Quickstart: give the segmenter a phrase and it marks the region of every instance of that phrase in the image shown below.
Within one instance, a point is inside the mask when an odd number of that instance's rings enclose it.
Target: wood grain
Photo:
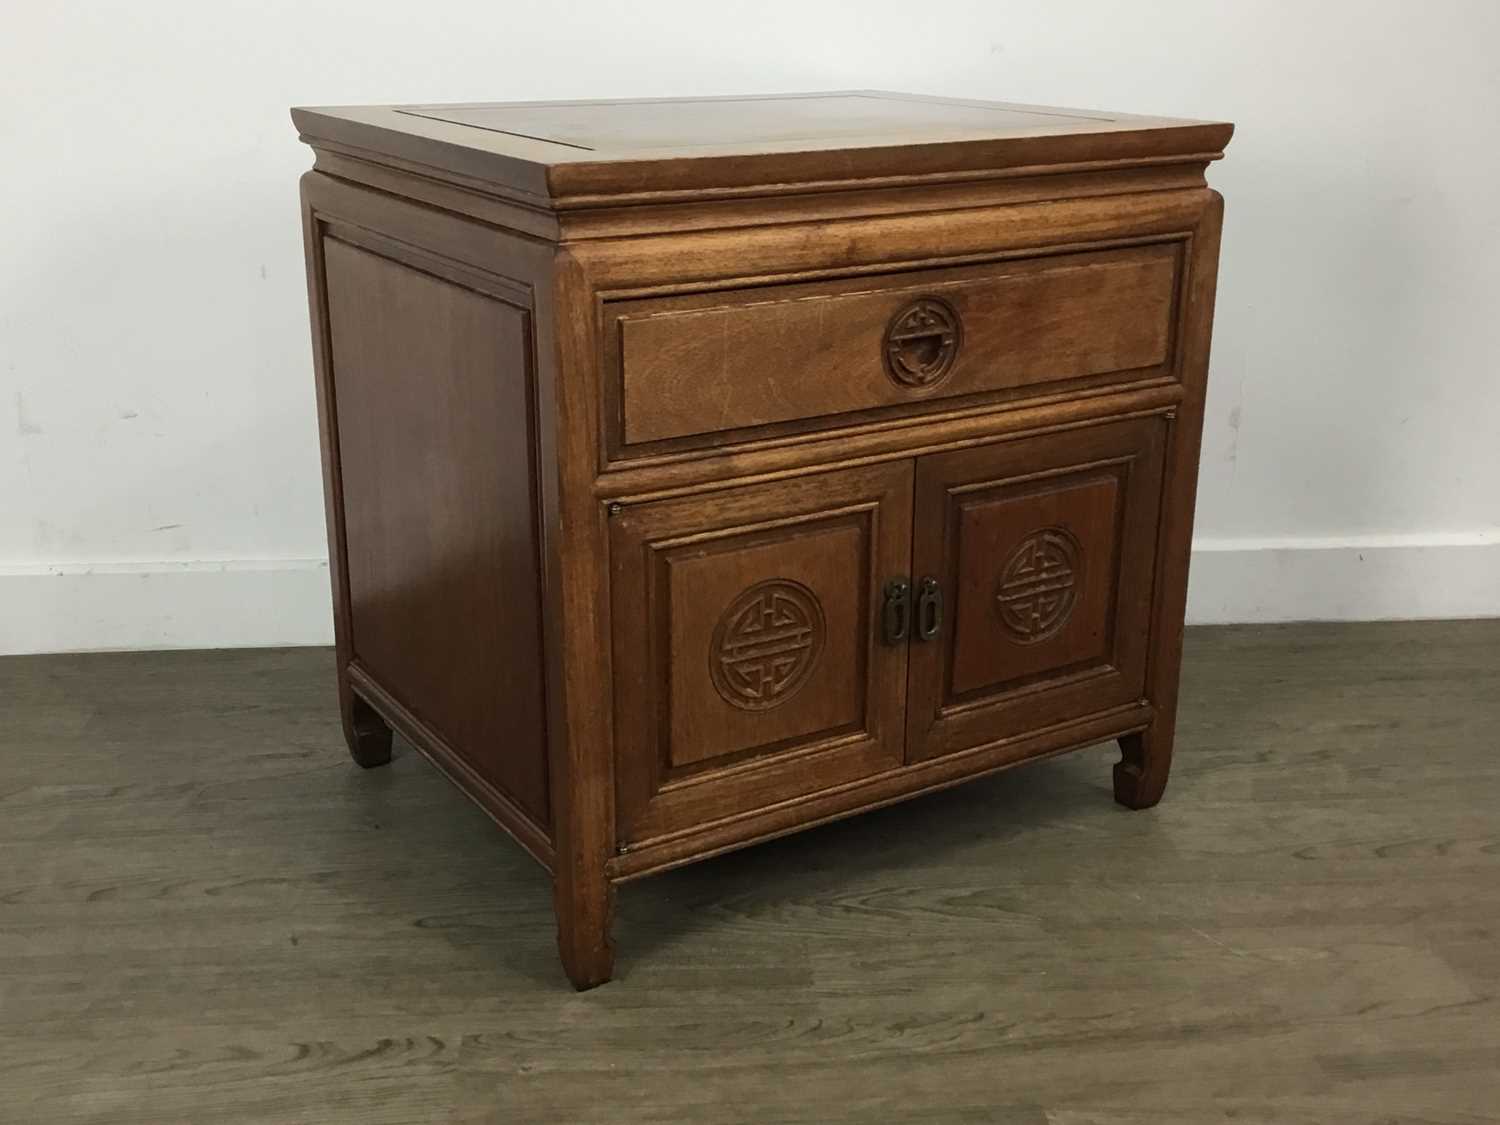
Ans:
[[[0,1121],[54,1125],[485,1122],[998,1122],[1021,1125],[1468,1125],[1500,1121],[1500,794],[1500,621],[1190,629],[1184,664],[1173,799],[1147,815],[1124,815],[1106,800],[1111,752],[1091,750],[662,875],[621,890],[621,972],[614,986],[580,996],[557,989],[546,877],[401,739],[389,770],[350,769],[338,724],[333,653],[317,650],[5,658],[0,664]]]
[[[902,407],[924,399],[960,397],[1027,386],[1044,391],[1048,384],[1117,373],[1149,378],[1168,360],[1178,257],[1176,244],[1160,243],[1099,254],[1065,255],[948,270],[901,273],[800,286],[754,289],[706,296],[612,303],[605,308],[609,352],[607,379],[619,382],[621,444],[631,445],[881,407]],[[918,390],[893,381],[885,371],[883,338],[891,321],[915,300],[932,297],[948,301],[963,329],[953,370],[932,386]]]
[[[536,672],[543,651],[529,310],[330,238],[324,247],[350,616],[350,657],[541,826],[549,817],[543,686]]]

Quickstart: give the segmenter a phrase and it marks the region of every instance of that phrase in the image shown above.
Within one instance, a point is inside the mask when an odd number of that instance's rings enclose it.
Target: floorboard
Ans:
[[[1131,814],[1110,801],[1111,747],[1098,747],[635,883],[620,890],[618,980],[581,996],[567,987],[555,956],[549,889],[542,871],[408,746],[387,770],[360,771],[347,760],[336,716],[331,652],[318,649],[16,657],[0,661],[0,1123],[385,1123],[982,1122],[1006,1125],[1421,1125],[1500,1122],[1500,621],[1218,627],[1189,631],[1176,771],[1159,808]]]

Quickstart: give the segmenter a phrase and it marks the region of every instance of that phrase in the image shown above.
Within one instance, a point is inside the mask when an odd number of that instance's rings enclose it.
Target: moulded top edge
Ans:
[[[1225,123],[867,91],[833,93],[621,101],[428,104],[293,109],[293,118],[306,141],[346,146],[367,156],[396,158],[554,203],[575,196],[731,190],[767,185],[932,177],[1015,167],[1211,159],[1219,154],[1233,130]]]

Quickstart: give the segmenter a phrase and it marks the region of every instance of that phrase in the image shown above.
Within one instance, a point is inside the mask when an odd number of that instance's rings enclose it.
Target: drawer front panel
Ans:
[[[1113,250],[856,279],[607,304],[607,366],[613,385],[613,450],[855,412],[1020,390],[1052,391],[1076,381],[1106,381],[1162,373],[1170,362],[1180,244],[1162,243]]]
[[[639,505],[610,521],[619,827],[622,842],[637,842],[844,783],[900,765],[906,649],[877,642],[878,587],[910,564],[911,463],[903,462]]]

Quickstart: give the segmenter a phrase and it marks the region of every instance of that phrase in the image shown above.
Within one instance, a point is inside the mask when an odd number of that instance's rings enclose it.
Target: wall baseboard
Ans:
[[[1195,540],[1190,574],[1188,620],[1190,624],[1324,620],[1366,620],[1500,617],[1500,534],[1397,536],[1319,540]]]
[[[141,562],[0,568],[0,653],[323,645],[332,643],[329,574],[323,558],[174,562]],[[1332,620],[1500,617],[1500,534],[1326,540],[1200,540],[1194,545],[1187,620],[1192,624]]]
[[[77,564],[49,567],[0,567],[0,653],[251,647],[333,644],[329,569],[324,558],[251,560]]]

